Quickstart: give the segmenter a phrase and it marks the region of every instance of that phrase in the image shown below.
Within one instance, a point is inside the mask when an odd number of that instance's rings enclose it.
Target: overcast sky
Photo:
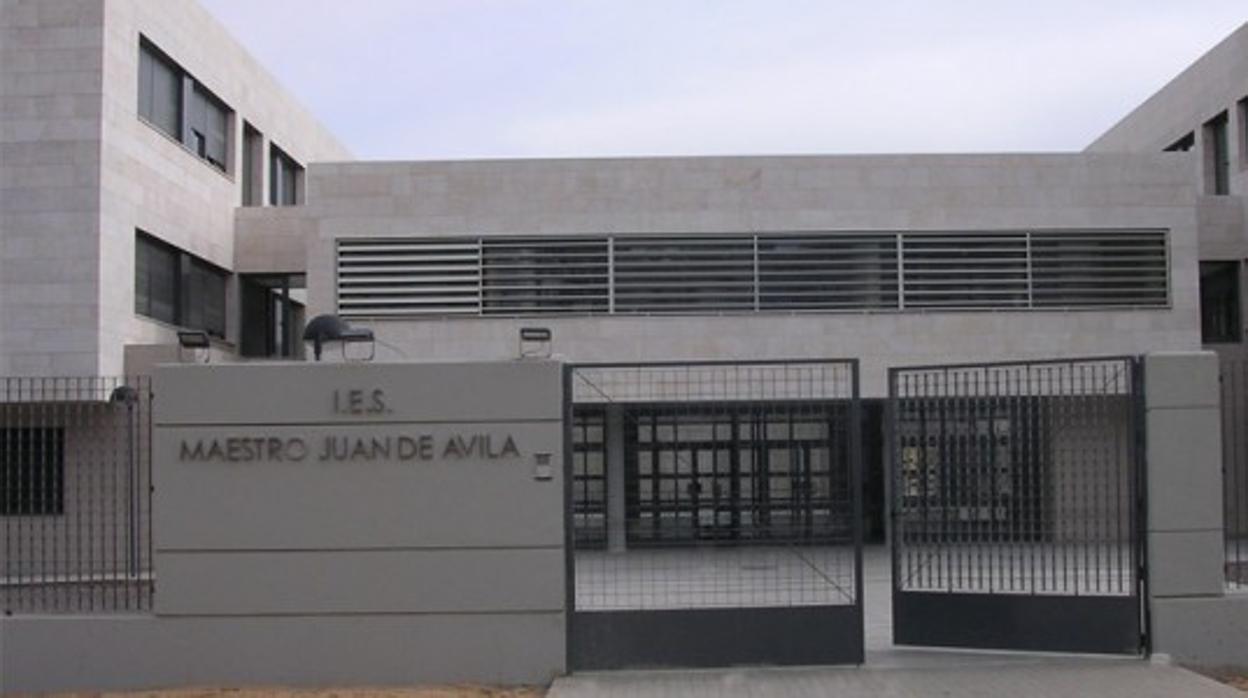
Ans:
[[[411,0],[199,0],[362,159],[386,159],[705,154],[1031,151],[1079,150],[1248,18],[1246,0]]]

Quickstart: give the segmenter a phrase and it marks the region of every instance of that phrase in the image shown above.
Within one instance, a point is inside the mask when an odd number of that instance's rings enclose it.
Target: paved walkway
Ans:
[[[555,680],[549,698],[643,698],[664,696],[777,698],[813,696],[843,698],[926,698],[943,696],[977,698],[1247,698],[1247,694],[1181,668],[1129,658],[948,651],[899,648],[892,645],[891,572],[887,550],[880,546],[867,547],[864,557],[864,598],[866,665],[858,667],[753,668],[747,669],[584,673]]]
[[[916,656],[858,668],[772,668],[694,671],[617,672],[598,674],[581,674],[556,680],[548,698],[639,698],[675,696],[703,697],[794,698],[810,696],[845,698],[928,698],[940,696],[976,698],[1244,698],[1244,693],[1184,669],[1133,659],[1107,659],[1076,657],[1034,657],[915,652]]]

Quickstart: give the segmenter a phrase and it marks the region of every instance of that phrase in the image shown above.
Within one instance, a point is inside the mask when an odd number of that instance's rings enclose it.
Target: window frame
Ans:
[[[1201,340],[1203,345],[1220,344],[1242,344],[1244,339],[1242,289],[1243,262],[1239,260],[1217,260],[1199,260],[1199,304]],[[1214,275],[1206,271],[1216,266],[1233,270],[1231,292],[1220,297],[1223,300],[1229,300],[1231,307],[1228,320],[1230,327],[1223,333],[1214,333],[1213,328],[1215,315],[1208,300],[1212,292],[1205,279]]]
[[[135,248],[135,314],[148,319],[186,329],[201,330],[218,339],[225,339],[228,331],[228,297],[231,272],[162,240],[142,230],[136,229]],[[148,288],[145,294],[139,294],[142,278],[141,260],[145,250],[157,250],[172,255],[173,282],[169,302],[173,309],[171,315],[159,316],[152,313],[151,273],[147,273]]]
[[[242,144],[241,183],[242,191],[241,202],[243,207],[260,206],[264,204],[263,188],[262,184],[265,158],[263,150],[263,134],[249,122],[244,119],[242,131]]]
[[[170,138],[180,141],[185,106],[182,85],[183,71],[170,57],[145,38],[141,38],[139,56],[138,114],[140,119]],[[152,69],[156,65],[162,66],[171,77],[173,90],[173,108],[172,123],[166,125],[156,113],[156,95],[155,74]]]
[[[1248,95],[1238,100],[1236,112],[1238,119],[1238,126],[1237,133],[1239,157],[1239,169],[1242,171],[1248,168]]]
[[[268,201],[270,206],[296,206],[302,203],[303,197],[300,190],[304,171],[304,167],[277,144],[270,142],[268,162],[269,166],[269,194]],[[285,196],[289,186],[289,199]]]
[[[1229,137],[1230,123],[1228,111],[1223,111],[1204,124],[1204,134],[1205,194],[1215,196],[1225,196],[1230,194],[1230,168],[1231,158]]]
[[[139,120],[173,141],[201,161],[228,178],[233,176],[234,125],[237,115],[233,108],[146,37],[140,34],[139,47],[138,88],[136,113]],[[144,98],[154,96],[154,87],[144,88],[149,72],[144,67],[158,63],[171,71],[178,87],[176,101],[176,127],[173,133],[158,121],[146,105],[151,100]],[[219,129],[208,129],[209,119],[207,109],[210,105],[220,116],[220,134],[213,133]],[[211,155],[219,150],[211,146],[214,140],[220,140],[219,158]]]

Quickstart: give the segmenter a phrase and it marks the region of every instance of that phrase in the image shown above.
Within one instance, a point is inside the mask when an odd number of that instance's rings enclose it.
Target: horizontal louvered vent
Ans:
[[[608,244],[606,240],[589,238],[547,239],[514,239],[503,238],[482,240],[482,313],[513,315],[521,314],[596,313],[608,312],[609,307],[609,269]]]
[[[870,235],[846,235],[760,236],[758,242],[759,310],[845,310],[894,309],[898,306],[897,237],[891,233]]]
[[[907,308],[993,308],[1026,307],[1028,303],[1028,280],[1027,235],[1023,233],[1010,234],[903,234],[903,270],[905,304]]]
[[[1166,238],[1163,232],[1143,232],[1129,235],[1097,234],[1068,235],[1051,233],[1033,233],[1031,240],[1033,302],[1036,307],[1117,306],[1159,306],[1168,303],[1168,282]]]
[[[396,240],[364,242],[340,239],[338,249],[338,297],[340,314],[348,316],[479,314],[481,307],[481,246],[479,242],[427,241]]]
[[[753,310],[755,306],[755,274],[753,240],[750,236],[727,237],[651,238],[615,238],[614,246],[615,311],[619,313],[712,312]]]
[[[1162,231],[1064,231],[1058,232],[896,233],[821,233],[700,236],[591,236],[547,238],[340,240],[338,247],[338,311],[345,316],[483,315],[488,316],[753,312],[943,310],[1127,307],[1158,308],[1169,305],[1168,236]]]

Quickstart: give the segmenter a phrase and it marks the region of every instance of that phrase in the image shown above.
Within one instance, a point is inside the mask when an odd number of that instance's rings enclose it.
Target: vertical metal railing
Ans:
[[[582,611],[853,605],[860,602],[860,538],[857,367],[851,360],[804,361],[716,362],[575,365],[571,371],[572,523],[574,531],[576,609]],[[621,462],[613,462],[605,445],[612,420],[603,418],[609,409],[620,412]],[[610,521],[610,471],[621,469],[623,520]],[[616,526],[620,549],[603,553]]]
[[[1134,357],[895,368],[892,377],[896,559],[895,586],[903,591],[1040,595],[1135,596],[1139,571],[1139,456],[1137,407],[1143,396]]]
[[[0,378],[0,608],[6,614],[126,612],[149,610],[152,605],[151,383],[149,377],[84,377]]]
[[[1225,549],[1225,582],[1228,590],[1248,591],[1248,360],[1225,358],[1221,359],[1221,397],[1223,464],[1223,490]]]

